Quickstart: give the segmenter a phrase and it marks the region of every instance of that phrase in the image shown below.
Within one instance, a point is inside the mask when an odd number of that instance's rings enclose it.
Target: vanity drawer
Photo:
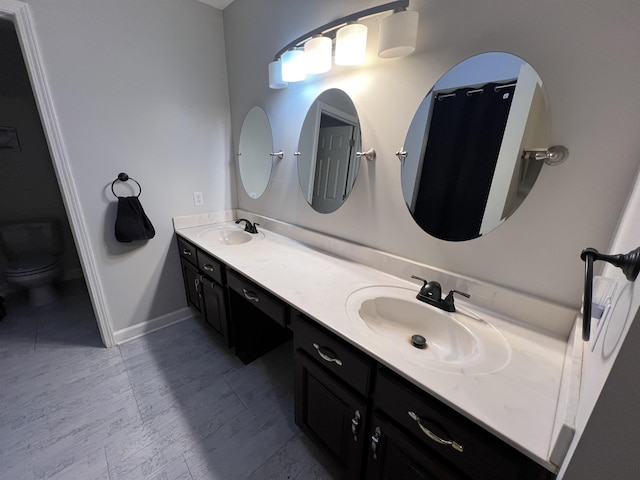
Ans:
[[[287,305],[272,294],[248,279],[234,271],[230,270],[227,273],[227,284],[230,289],[234,291],[283,327],[287,326]]]
[[[178,247],[181,258],[183,258],[193,265],[197,267],[197,258],[196,260],[197,252],[197,248],[182,238],[177,236]]]
[[[207,276],[220,284],[223,284],[223,271],[224,267],[223,264],[213,257],[198,249],[197,252],[197,265],[200,271],[201,271]]]
[[[377,376],[375,396],[375,409],[383,412],[417,441],[457,468],[472,478],[499,480],[508,480],[538,478],[550,478],[552,474],[482,428],[390,371],[381,368]],[[446,442],[456,442],[460,447],[456,448],[451,444],[438,443],[437,437]]]
[[[373,367],[371,359],[332,333],[300,314],[294,316],[293,325],[295,347],[306,352],[321,365],[360,393],[366,396],[370,390]]]

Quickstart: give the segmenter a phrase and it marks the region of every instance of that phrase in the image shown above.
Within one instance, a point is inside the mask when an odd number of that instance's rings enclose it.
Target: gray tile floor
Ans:
[[[332,479],[338,477],[335,465],[300,432],[293,422],[293,347],[288,343],[247,366],[242,365],[213,333],[195,317],[111,349],[102,347],[88,295],[82,281],[65,283],[63,298],[50,306],[30,308],[24,295],[16,294],[6,299],[8,314],[0,323],[0,479],[7,480],[137,480]]]

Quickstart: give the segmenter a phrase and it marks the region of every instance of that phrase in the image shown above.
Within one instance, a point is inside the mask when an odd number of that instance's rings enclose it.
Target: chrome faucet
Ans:
[[[239,223],[245,221],[245,227],[244,231],[245,231],[252,234],[256,234],[259,232],[258,231],[256,227],[260,224],[256,223],[252,224],[251,221],[250,221],[246,219],[242,218],[235,221],[236,224],[241,224]]]
[[[428,281],[418,276],[412,275],[412,278],[420,280],[424,282],[422,287],[416,297],[419,300],[448,312],[456,312],[453,294],[458,294],[470,299],[469,294],[456,290],[450,290],[447,296],[443,300],[441,285],[436,281]]]

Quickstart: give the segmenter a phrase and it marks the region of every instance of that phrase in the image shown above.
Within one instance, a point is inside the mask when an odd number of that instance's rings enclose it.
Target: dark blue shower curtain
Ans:
[[[504,87],[497,83],[488,83],[482,87],[482,92],[473,92],[476,88],[463,88],[456,90],[454,96],[444,96],[432,99],[432,116],[416,202],[413,216],[424,230],[438,238],[454,241],[461,241],[478,237],[511,104],[515,85]]]

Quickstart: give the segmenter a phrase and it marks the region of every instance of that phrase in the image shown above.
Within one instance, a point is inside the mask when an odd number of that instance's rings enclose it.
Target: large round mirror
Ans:
[[[461,62],[442,76],[423,100],[412,121],[404,145],[405,155],[402,166],[402,188],[405,202],[417,224],[428,233],[443,240],[462,241],[479,237],[498,227],[519,207],[537,179],[543,162],[522,154],[526,150],[546,150],[549,145],[550,115],[541,79],[530,65],[520,58],[511,54],[494,52],[477,55]]]
[[[243,186],[247,194],[254,199],[260,197],[266,189],[271,175],[273,159],[271,155],[273,151],[272,132],[268,117],[261,107],[255,106],[249,110],[243,122],[240,138],[238,155],[239,171]]]
[[[338,209],[348,197],[353,187],[359,169],[360,159],[356,154],[361,148],[359,119],[354,104],[346,93],[338,89],[330,89],[320,94],[309,109],[303,124],[298,147],[298,172],[300,185],[304,196],[313,209],[321,213],[331,213]]]

